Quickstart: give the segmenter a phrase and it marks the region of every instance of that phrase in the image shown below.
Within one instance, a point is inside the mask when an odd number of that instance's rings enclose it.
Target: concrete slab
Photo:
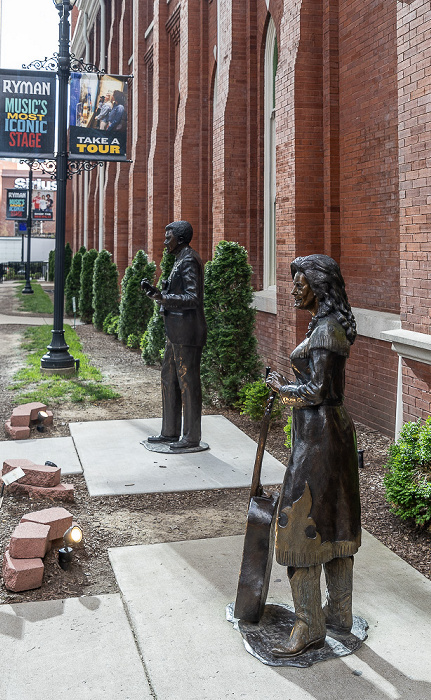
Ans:
[[[291,700],[336,700],[342,698],[369,700],[429,700],[431,696],[431,665],[429,661],[429,634],[431,618],[431,582],[391,552],[369,534],[364,533],[364,543],[355,560],[354,612],[369,621],[369,637],[357,654],[315,665],[310,668],[276,668],[264,665],[245,651],[241,636],[225,618],[225,606],[234,599],[242,550],[242,536],[110,549],[110,558],[155,695],[159,700],[218,700],[229,697],[256,700],[283,698]],[[269,601],[291,603],[285,569],[275,564],[271,578]]]
[[[51,461],[61,468],[62,477],[66,475],[81,473],[82,469],[74,444],[72,437],[59,437],[57,438],[47,438],[29,439],[22,441],[0,441],[0,466],[7,459],[29,459],[38,464],[43,464],[47,461]]]
[[[0,607],[0,631],[2,663],[2,671],[0,675],[0,697],[4,700],[22,700],[27,697],[33,700],[94,700],[98,698],[133,700],[144,700],[152,698],[144,670],[120,597],[116,594],[10,605]]]
[[[202,439],[210,445],[210,449],[204,452],[184,454],[164,454],[151,452],[139,443],[150,435],[160,433],[161,418],[71,423],[70,428],[83,469],[90,496],[158,492],[174,492],[195,490],[244,487],[250,486],[257,445],[247,436],[223,416],[202,416]],[[285,466],[265,452],[262,474],[263,483],[276,484],[283,481]]]
[[[14,315],[10,315],[0,314],[0,325],[21,325],[30,326],[49,325],[53,325],[53,317],[29,316]]]

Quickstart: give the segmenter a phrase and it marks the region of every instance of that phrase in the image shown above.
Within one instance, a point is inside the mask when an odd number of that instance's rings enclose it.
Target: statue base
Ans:
[[[233,617],[234,603],[230,603],[226,608],[226,619],[230,622],[241,632],[246,650],[266,665],[282,667],[290,666],[299,667],[308,667],[319,662],[352,654],[360,648],[367,635],[368,623],[362,618],[354,616],[351,632],[343,635],[328,628],[324,648],[317,650],[309,650],[297,656],[280,658],[274,656],[271,652],[271,648],[285,644],[288,639],[295,620],[294,610],[288,605],[266,605],[261,620],[257,623],[249,623]]]
[[[169,454],[174,455],[188,453],[192,453],[204,451],[209,449],[209,445],[206,443],[201,441],[199,446],[191,448],[175,449],[171,450],[168,443],[149,443],[146,439],[140,442],[147,450],[154,452]]]

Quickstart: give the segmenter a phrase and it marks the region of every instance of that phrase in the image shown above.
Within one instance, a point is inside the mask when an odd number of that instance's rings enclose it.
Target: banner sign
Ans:
[[[32,194],[32,219],[42,221],[52,221],[54,217],[53,212],[54,203],[53,194],[39,189],[33,189]]]
[[[118,161],[127,160],[127,98],[128,78],[123,76],[101,75],[93,73],[72,73],[70,88],[70,122],[69,151],[71,159]]]
[[[6,189],[6,220],[27,220],[27,190],[22,190]]]
[[[51,72],[0,69],[0,157],[27,158],[45,159],[54,157],[55,117],[56,93],[56,74]]]

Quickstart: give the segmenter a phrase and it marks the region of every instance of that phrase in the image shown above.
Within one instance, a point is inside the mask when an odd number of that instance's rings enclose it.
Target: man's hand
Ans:
[[[278,393],[280,389],[285,383],[284,379],[280,373],[273,371],[268,376],[266,379],[266,384],[272,388],[272,389]]]
[[[149,297],[156,301],[162,301],[163,299],[162,295],[158,288],[150,284],[146,278],[141,281],[141,290],[145,292]]]

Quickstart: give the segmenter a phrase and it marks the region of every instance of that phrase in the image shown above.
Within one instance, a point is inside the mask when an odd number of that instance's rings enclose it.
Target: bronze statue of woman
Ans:
[[[295,608],[295,622],[286,645],[271,649],[274,655],[280,657],[294,657],[307,650],[323,648],[327,626],[339,632],[348,633],[352,626],[352,596],[353,556],[360,546],[361,538],[358,462],[355,430],[351,419],[343,405],[346,360],[356,336],[356,324],[346,295],[344,281],[337,263],[326,255],[317,254],[296,258],[291,265],[295,308],[308,311],[312,317],[305,339],[295,348],[290,359],[296,381],[291,383],[275,371],[268,376],[267,383],[280,395],[282,402],[292,407],[292,450],[281,493],[276,524],[276,560],[286,566]],[[327,587],[326,602],[322,610],[320,581],[322,563]]]

